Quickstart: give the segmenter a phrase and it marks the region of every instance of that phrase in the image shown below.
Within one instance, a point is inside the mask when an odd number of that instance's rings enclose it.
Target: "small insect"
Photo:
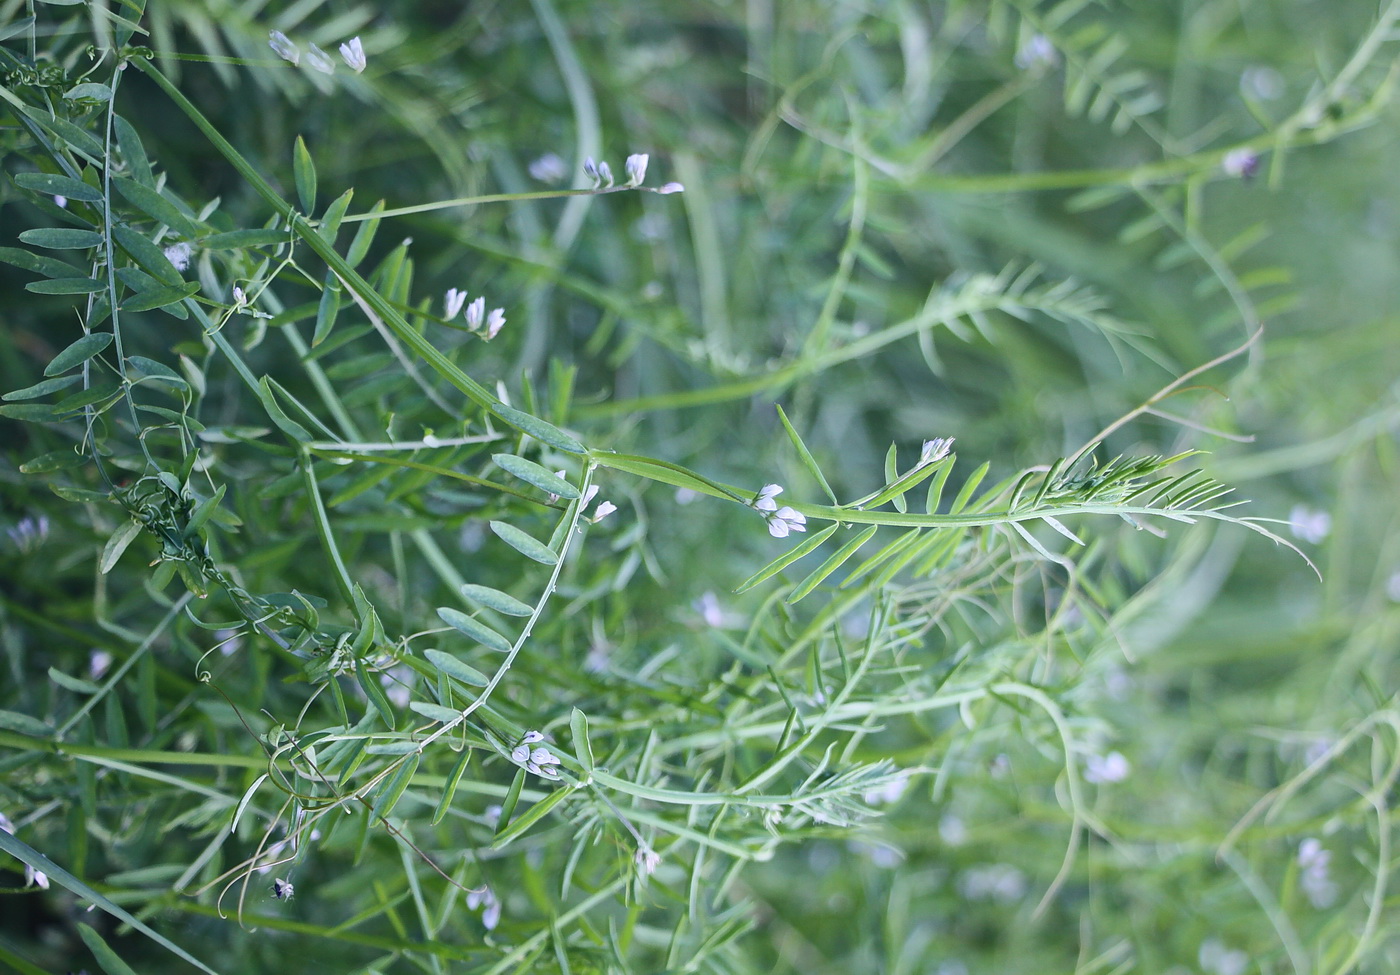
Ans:
[[[292,882],[275,877],[272,887],[273,896],[279,900],[287,900],[293,897],[294,893],[294,886]]]

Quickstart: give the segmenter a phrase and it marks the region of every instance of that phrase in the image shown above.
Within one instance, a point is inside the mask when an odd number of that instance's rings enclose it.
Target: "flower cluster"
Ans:
[[[643,845],[638,848],[634,856],[634,862],[644,875],[649,876],[655,872],[661,861],[661,856],[648,846]]]
[[[1126,758],[1119,751],[1112,751],[1105,755],[1092,754],[1086,757],[1084,776],[1085,781],[1095,784],[1122,782],[1132,770]]]
[[[489,886],[484,886],[478,889],[471,890],[464,899],[469,910],[482,909],[482,921],[484,926],[488,931],[493,930],[498,925],[501,915],[502,907],[501,903]]]
[[[586,157],[583,166],[584,174],[592,182],[594,191],[614,188],[615,181],[611,168],[606,161],[596,161],[591,157]],[[625,187],[634,189],[643,188],[647,170],[649,155],[644,153],[628,155],[624,167],[627,180]],[[684,191],[683,185],[677,182],[670,182],[653,191],[663,195],[667,195]],[[531,173],[535,175],[535,164],[531,165]],[[545,157],[536,163],[543,162]]]
[[[1222,170],[1226,175],[1234,178],[1251,179],[1257,174],[1261,162],[1257,153],[1247,148],[1238,148],[1227,153],[1223,159],[1221,165]]]
[[[953,437],[937,438],[923,441],[918,467],[924,467],[942,460],[948,456],[955,440]]]
[[[617,506],[609,501],[605,500],[598,503],[592,516],[587,519],[591,524],[596,524],[617,510]],[[587,507],[598,493],[600,488],[596,485],[590,485],[584,493],[580,503],[580,509]],[[559,472],[561,478],[564,472]]]
[[[1308,838],[1303,840],[1298,849],[1297,858],[1300,869],[1300,886],[1304,894],[1315,909],[1322,910],[1329,908],[1336,902],[1339,892],[1338,887],[1330,876],[1330,861],[1331,853],[1323,847],[1321,841],[1315,838]]]
[[[525,733],[511,754],[512,760],[523,766],[532,773],[551,778],[558,777],[558,769],[554,767],[560,764],[560,760],[546,748],[537,744],[545,739],[542,733],[534,729]]]
[[[488,315],[485,309],[485,300],[482,295],[467,304],[468,292],[451,287],[445,294],[445,318],[450,321],[459,315],[465,306],[465,321],[469,330],[480,335],[487,341],[494,339],[506,322],[505,314],[503,308],[492,309]]]
[[[302,60],[301,48],[280,31],[272,30],[269,33],[269,46],[278,56],[296,66],[300,65]],[[339,52],[345,64],[357,74],[365,70],[367,62],[360,38],[357,36],[339,46]],[[309,43],[309,52],[305,58],[307,66],[315,70],[328,75],[333,74],[336,66],[334,60],[323,50],[314,43]]]
[[[1302,505],[1295,505],[1290,512],[1289,527],[1293,535],[1300,540],[1313,544],[1321,543],[1330,533],[1332,519],[1328,512],[1312,509]]]
[[[805,532],[806,516],[788,506],[779,507],[775,499],[784,489],[778,484],[769,484],[764,486],[752,506],[765,516],[768,526],[768,530],[773,537],[784,538],[792,531]]]
[[[31,552],[43,544],[49,534],[49,523],[46,516],[41,515],[37,518],[27,516],[21,519],[14,527],[6,529],[6,534],[14,545],[22,552]]]

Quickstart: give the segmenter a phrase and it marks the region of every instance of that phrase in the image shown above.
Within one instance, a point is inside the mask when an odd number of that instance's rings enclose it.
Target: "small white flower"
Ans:
[[[601,185],[601,176],[596,163],[590,155],[585,160],[583,164],[583,170],[585,175],[593,184],[595,189]]]
[[[94,679],[100,679],[108,671],[113,660],[112,654],[104,650],[96,649],[90,652],[89,663],[89,674]]]
[[[279,878],[275,878],[272,887],[272,891],[275,898],[279,900],[286,900],[291,899],[294,895],[295,890],[294,885],[290,881]]]
[[[502,906],[501,902],[493,897],[491,901],[485,907],[482,913],[482,921],[485,928],[489,931],[495,929],[499,923],[502,911]]]
[[[183,241],[164,247],[163,254],[175,269],[182,272],[188,268],[192,251],[191,245]]]
[[[1105,783],[1116,783],[1124,780],[1131,771],[1130,765],[1124,756],[1118,751],[1113,751],[1104,756],[1090,754],[1086,757],[1084,776],[1085,781],[1096,784]]]
[[[568,167],[564,160],[556,153],[549,152],[532,161],[528,166],[529,175],[537,181],[553,185],[558,183],[568,176]]]
[[[638,848],[634,856],[634,861],[644,875],[649,876],[653,874],[661,862],[661,856],[646,845]]]
[[[349,67],[358,74],[364,72],[366,65],[366,58],[360,38],[357,36],[339,46],[339,52],[342,58]]]
[[[533,762],[540,766],[556,765],[560,764],[560,759],[544,747],[537,747],[531,752],[530,757]]]
[[[1311,509],[1303,505],[1297,505],[1290,512],[1290,530],[1296,538],[1314,544],[1322,542],[1330,533],[1331,525],[1331,516],[1328,512]]]
[[[700,597],[692,603],[693,608],[698,612],[706,625],[715,628],[722,627],[725,623],[725,615],[720,605],[717,597],[713,591],[707,591]]]
[[[527,763],[530,759],[530,749],[528,745],[522,744],[514,749],[511,754],[512,760],[519,764]]]
[[[331,57],[314,43],[310,43],[306,61],[308,67],[331,76],[335,70],[335,63]]]
[[[772,536],[778,538],[785,538],[791,531],[805,532],[806,516],[788,506],[784,506],[768,517],[768,528]]]
[[[648,162],[648,154],[634,154],[628,156],[625,162],[625,169],[627,176],[627,186],[636,187],[644,184]]]
[[[783,488],[777,484],[767,484],[760,491],[757,500],[753,503],[753,507],[762,512],[775,512],[778,506],[774,498],[783,492]]]
[[[445,295],[445,319],[455,319],[461,312],[466,302],[468,294],[465,290],[459,290],[455,288],[449,288]]]
[[[41,889],[46,890],[50,887],[48,876],[42,871],[40,871],[29,865],[25,866],[25,886],[36,886]]]
[[[529,730],[522,736],[521,741],[524,744],[534,744],[544,740],[544,734],[536,730]]]
[[[223,628],[215,631],[214,636],[218,643],[219,649],[222,655],[227,656],[234,654],[242,647],[242,636],[240,630],[228,628]]]
[[[55,194],[53,197],[53,201],[55,205],[61,208],[66,208],[68,200],[67,200],[66,196]]]
[[[580,509],[585,508],[589,505],[595,496],[599,493],[600,487],[596,484],[592,484],[584,491],[580,501]]]
[[[415,671],[406,665],[399,664],[381,673],[379,677],[380,683],[385,689],[386,696],[393,705],[401,710],[407,708],[412,698],[411,686],[415,677]]]
[[[494,828],[499,822],[504,809],[500,804],[493,804],[487,806],[483,813],[483,817],[489,826]]]
[[[1037,33],[1029,37],[1016,53],[1015,58],[1015,65],[1023,71],[1037,71],[1054,66],[1058,61],[1058,53],[1053,45],[1045,35]]]
[[[485,326],[485,337],[488,341],[494,338],[505,324],[506,319],[502,308],[495,308],[488,314]]]
[[[1251,178],[1257,173],[1260,161],[1257,153],[1247,148],[1238,148],[1227,153],[1223,159],[1221,165],[1222,171],[1230,177],[1247,179]]]
[[[554,471],[556,477],[562,479],[566,479],[567,474],[567,470]],[[549,500],[552,502],[559,500],[559,495],[554,493],[549,493]]]
[[[592,524],[596,524],[617,510],[617,506],[609,501],[601,501],[594,510],[594,513],[590,520]]]
[[[600,180],[609,188],[614,185],[614,178],[608,163],[604,161],[597,162],[596,171],[597,178]]]
[[[493,930],[499,922],[501,914],[501,904],[488,885],[469,891],[465,900],[466,905],[469,910],[475,910],[482,907],[482,921],[487,930]]]
[[[480,330],[483,324],[485,316],[485,296],[474,299],[467,307],[466,314],[466,322],[468,329],[474,332]]]
[[[669,182],[660,187],[657,192],[662,195],[667,195],[684,192],[684,186],[678,182]]]
[[[232,290],[232,294],[235,302],[235,307],[241,307],[247,303],[246,294],[240,286],[235,285]]]
[[[1315,838],[1306,838],[1301,842],[1297,855],[1297,860],[1301,869],[1300,886],[1309,901],[1315,909],[1323,910],[1329,908],[1336,902],[1339,892],[1337,885],[1331,880],[1329,870],[1331,853],[1323,847],[1321,841]]]
[[[271,30],[269,34],[269,46],[278,56],[296,66],[300,63],[301,53],[299,47],[280,31]]]
[[[918,467],[923,467],[941,460],[948,456],[955,439],[949,436],[948,438],[937,438],[923,441]]]
[[[26,553],[35,550],[43,544],[47,537],[49,529],[49,523],[46,516],[41,516],[37,519],[31,516],[25,516],[14,527],[6,530],[6,534],[19,550]]]
[[[1210,975],[1243,975],[1248,967],[1248,955],[1243,951],[1236,949],[1227,949],[1219,939],[1212,938],[1202,942],[1198,952],[1198,962],[1202,970]]]

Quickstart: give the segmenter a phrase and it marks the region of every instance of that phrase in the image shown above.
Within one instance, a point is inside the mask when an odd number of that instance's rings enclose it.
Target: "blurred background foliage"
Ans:
[[[780,402],[841,498],[878,489],[887,446],[912,459],[925,438],[955,435],[960,463],[949,489],[985,460],[989,483],[1071,453],[1178,376],[1263,336],[1179,395],[1110,433],[1104,456],[1207,451],[1199,462],[1314,559],[1318,568],[1236,525],[1170,525],[1163,540],[1110,518],[1086,526],[1081,621],[1056,620],[1054,574],[999,549],[888,587],[894,665],[883,676],[890,701],[911,673],[969,669],[1046,688],[1096,761],[1122,755],[1072,817],[1060,743],[1038,710],[1008,697],[863,725],[851,752],[923,772],[868,799],[888,812],[851,832],[811,821],[742,872],[674,861],[582,923],[548,893],[579,835],[625,863],[627,839],[562,821],[480,871],[506,903],[501,929],[445,922],[435,951],[419,946],[401,847],[340,837],[297,867],[298,899],[279,905],[254,883],[247,930],[168,887],[212,835],[173,784],[0,743],[0,802],[25,837],[220,971],[417,971],[504,970],[786,972],[1383,972],[1400,966],[1390,874],[1389,787],[1400,752],[1393,690],[1400,587],[1396,462],[1396,4],[1283,0],[581,2],[247,3],[183,0],[144,11],[154,63],[291,200],[296,137],[312,150],[324,202],[353,186],[353,211],[582,185],[581,160],[650,152],[650,182],[682,181],[686,193],[531,199],[403,214],[381,225],[367,263],[382,268],[400,244],[413,265],[405,307],[436,312],[451,286],[507,308],[508,328],[489,346],[444,333],[473,376],[598,447],[659,457],[751,490],[778,481],[792,500],[820,495],[777,420]],[[545,701],[608,714],[612,728],[685,733],[686,708],[739,696],[821,693],[783,646],[811,622],[764,587],[730,594],[778,551],[749,511],[610,472],[601,481],[622,509],[573,564],[540,636],[551,652],[521,657],[518,720]],[[293,724],[302,703],[274,655],[246,650],[215,666],[223,700],[193,676],[212,640],[148,587],[148,539],[106,576],[93,569],[114,522],[18,468],[73,438],[0,417],[0,518],[9,534],[0,575],[1,707],[47,720],[72,714],[74,698],[46,670],[93,678],[92,652],[136,659],[130,686],[95,708],[84,741],[139,749],[258,754],[245,725]],[[418,632],[449,591],[406,539],[428,531],[472,581],[509,589],[519,570],[484,532],[483,516],[502,509],[464,488],[391,482],[336,511],[345,557],[394,634]],[[258,444],[216,447],[243,532],[222,553],[247,577],[335,599],[304,502],[267,478]],[[175,193],[222,230],[264,226],[270,211],[147,76],[126,70],[117,100]],[[27,272],[0,265],[0,386],[25,388],[74,336],[71,299],[27,294]],[[381,360],[349,344],[323,358],[346,403],[407,438],[462,432]],[[82,907],[64,891],[20,893],[19,869],[6,874],[0,949],[53,971],[92,965],[73,932]],[[122,5],[0,2],[0,28],[37,13],[37,31],[0,41],[15,55],[82,74]],[[225,327],[256,369],[313,398],[277,326],[236,317]],[[359,34],[370,68],[328,77],[275,60],[268,30],[328,49]],[[0,246],[63,216],[6,181],[0,188]],[[235,375],[211,368],[200,418],[209,426],[255,423]],[[135,324],[145,355],[201,354],[191,324],[151,313]],[[719,739],[677,758],[676,775],[744,765],[754,757]],[[154,944],[110,926],[102,930],[139,971],[185,970]],[[157,767],[237,798],[248,785],[243,769]],[[6,177],[30,169],[30,135],[0,114]],[[278,280],[280,305],[316,309],[322,272]],[[196,251],[199,278],[220,301],[236,265]],[[825,622],[859,642],[870,601]],[[965,300],[968,313],[912,327],[932,302]],[[781,661],[770,685],[738,675],[758,658]],[[101,807],[84,809],[74,779],[97,775]],[[544,932],[530,953],[478,950]],[[1300,856],[1307,838],[1320,838],[1328,858]],[[467,815],[484,824],[485,788]],[[159,654],[132,653],[153,632]]]

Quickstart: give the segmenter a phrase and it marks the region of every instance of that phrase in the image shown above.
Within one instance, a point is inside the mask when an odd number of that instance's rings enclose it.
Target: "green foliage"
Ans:
[[[737,972],[1230,970],[1242,952],[1263,970],[1379,971],[1392,961],[1388,798],[1400,771],[1400,725],[1390,691],[1396,571],[1391,325],[1307,297],[1345,279],[1297,239],[1299,198],[1387,184],[1394,145],[1364,127],[1391,121],[1397,5],[1327,14],[1295,5],[998,3],[592,4],[537,0],[527,5],[299,6],[43,4],[0,27],[0,284],[6,295],[0,489],[10,548],[0,587],[0,814],[0,844],[43,922],[0,920],[0,959],[19,969],[157,970],[173,953],[205,971]],[[1378,289],[1389,268],[1342,265],[1350,287]],[[369,53],[363,73],[332,55],[356,33]],[[1340,247],[1355,209],[1316,217]],[[1335,542],[1310,510],[1337,495]],[[1299,504],[1286,531],[1263,515]]]

